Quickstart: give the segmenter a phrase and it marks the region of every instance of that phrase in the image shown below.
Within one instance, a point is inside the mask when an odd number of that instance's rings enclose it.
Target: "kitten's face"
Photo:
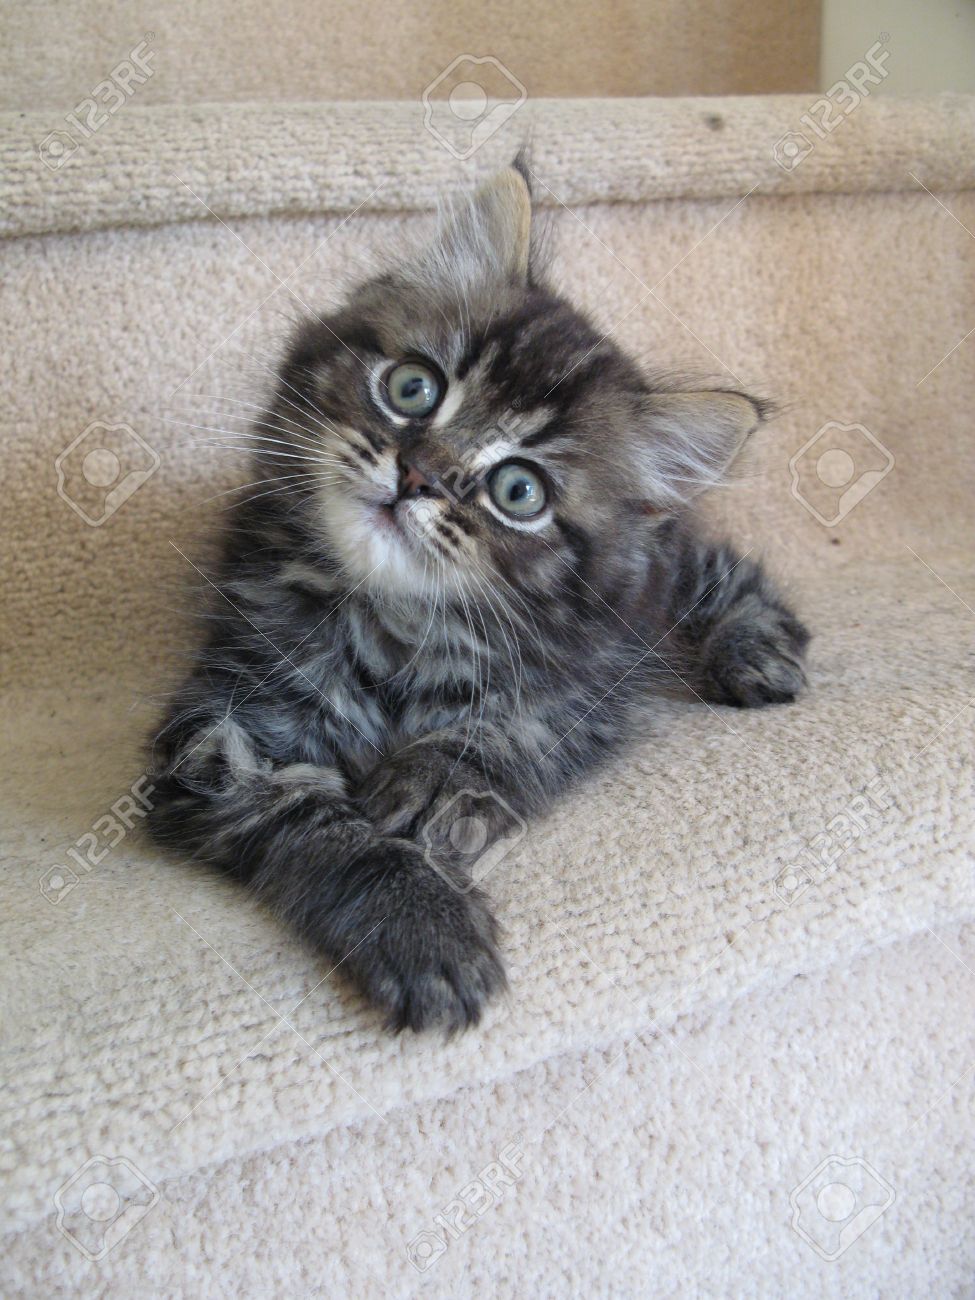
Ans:
[[[627,577],[642,561],[648,527],[719,474],[759,417],[754,402],[733,393],[664,395],[651,389],[635,365],[563,300],[537,285],[529,264],[530,196],[519,172],[509,168],[447,221],[436,243],[407,265],[364,285],[341,313],[303,327],[284,369],[275,421],[294,428],[304,455],[316,443],[324,462],[311,507],[318,529],[351,581],[384,596],[426,600],[457,590],[487,605],[523,590],[559,587],[566,564],[602,588]]]

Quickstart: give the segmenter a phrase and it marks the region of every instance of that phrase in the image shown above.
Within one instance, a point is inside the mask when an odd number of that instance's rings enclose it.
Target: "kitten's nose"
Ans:
[[[401,459],[399,463],[399,496],[407,498],[433,495],[435,491],[434,485],[414,466]]]

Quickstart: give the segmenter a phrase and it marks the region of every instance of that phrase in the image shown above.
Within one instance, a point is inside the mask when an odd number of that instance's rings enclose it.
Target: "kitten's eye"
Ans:
[[[488,489],[493,500],[500,509],[511,516],[524,518],[538,515],[546,505],[546,493],[542,479],[535,471],[518,462],[508,462],[497,467],[491,474],[488,481]]]
[[[425,363],[409,361],[397,364],[387,372],[384,382],[388,402],[397,413],[412,417],[424,417],[434,410],[441,398],[445,385],[437,372]]]

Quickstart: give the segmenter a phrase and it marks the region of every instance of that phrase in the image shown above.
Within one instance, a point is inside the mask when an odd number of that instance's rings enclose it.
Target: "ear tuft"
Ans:
[[[497,173],[470,194],[446,205],[436,239],[420,260],[421,271],[434,282],[445,281],[452,290],[457,284],[475,285],[500,281],[528,284],[531,237],[531,197],[524,173],[513,165]]]
[[[532,183],[532,175],[529,161],[530,155],[528,146],[524,145],[517,152],[510,165],[523,179],[530,199],[534,198]]]
[[[702,492],[725,481],[729,468],[749,437],[772,413],[771,405],[730,389],[709,391],[646,394],[641,400],[641,444],[639,456],[644,493],[650,503],[659,508],[675,507],[687,503]]]
[[[498,173],[475,191],[474,204],[484,221],[484,233],[499,260],[513,280],[527,281],[531,230],[531,194],[526,176],[516,160],[514,164]]]

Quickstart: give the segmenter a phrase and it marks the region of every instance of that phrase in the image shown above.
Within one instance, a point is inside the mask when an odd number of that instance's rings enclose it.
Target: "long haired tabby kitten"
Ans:
[[[280,480],[280,488],[241,504],[226,539],[210,633],[157,741],[158,798],[150,825],[157,840],[243,880],[358,984],[394,1029],[470,1026],[505,980],[492,913],[476,883],[491,848],[621,746],[648,694],[678,680],[703,700],[744,707],[791,701],[801,687],[807,632],[756,565],[694,535],[687,504],[722,475],[763,414],[763,404],[735,391],[676,391],[650,381],[620,349],[542,281],[532,252],[530,192],[519,162],[449,211],[433,244],[358,288],[341,311],[300,327],[282,364],[272,403],[253,431],[255,479]]]

